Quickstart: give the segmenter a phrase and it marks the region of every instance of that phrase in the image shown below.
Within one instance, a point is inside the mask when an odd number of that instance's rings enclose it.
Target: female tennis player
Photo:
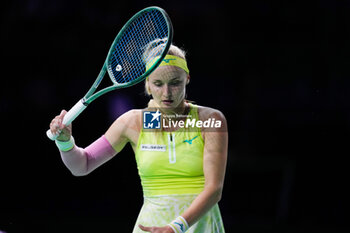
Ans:
[[[212,108],[196,105],[185,100],[186,88],[190,78],[184,51],[172,44],[167,55],[160,65],[145,81],[145,88],[151,99],[146,109],[140,110],[132,110],[125,113],[114,122],[104,135],[84,149],[75,145],[71,125],[63,125],[62,121],[66,111],[62,111],[60,115],[55,117],[50,124],[50,129],[53,134],[62,131],[56,140],[63,162],[74,176],[83,176],[88,174],[120,152],[126,144],[130,143],[134,151],[144,195],[144,202],[132,233],[144,232],[161,233],[180,233],[184,232],[197,233],[221,233],[225,231],[218,204],[222,194],[227,157],[228,137],[226,119],[221,112]],[[146,113],[151,115],[153,123],[160,122],[164,125],[159,129],[147,129],[148,125],[142,124]]]

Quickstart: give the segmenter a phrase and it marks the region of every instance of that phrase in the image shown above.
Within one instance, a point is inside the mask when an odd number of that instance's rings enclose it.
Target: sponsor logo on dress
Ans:
[[[186,142],[191,145],[192,145],[192,141],[196,139],[198,136],[195,136],[195,137],[189,140],[185,140],[182,142]]]
[[[162,145],[146,144],[141,144],[141,151],[154,151],[165,152],[166,150],[166,145]]]

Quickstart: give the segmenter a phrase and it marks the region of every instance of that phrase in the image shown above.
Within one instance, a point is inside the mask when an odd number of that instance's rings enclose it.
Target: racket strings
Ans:
[[[108,64],[108,71],[116,83],[127,83],[132,81],[143,75],[146,70],[146,64],[153,59],[164,52],[169,35],[168,23],[164,15],[159,10],[151,10],[144,13],[135,19],[126,28],[114,47],[113,53]]]
[[[155,40],[156,42],[160,41],[161,40],[164,44],[164,39],[159,39],[159,35],[160,35],[164,32],[159,30],[162,28],[166,28],[166,23],[164,19],[163,22],[159,21],[157,21],[163,23],[163,25],[159,25],[162,27],[156,27],[154,23],[155,21],[150,13],[149,15],[145,15],[145,17],[139,19],[142,22],[138,22],[142,25],[144,25],[143,30],[145,34],[150,35],[148,39],[147,37],[141,37],[139,38],[143,41],[140,43],[146,44],[145,48],[143,48],[143,59],[142,59],[144,63],[145,64],[156,56],[157,56],[163,51],[157,50],[148,51],[149,44],[153,44]],[[149,43],[149,38],[156,38],[158,38],[154,40],[150,42]],[[146,53],[149,55],[145,56],[145,54]]]
[[[135,58],[135,54],[132,54],[133,52],[135,53],[135,44],[134,46],[135,40],[132,40],[131,43],[125,39],[120,43],[124,50],[127,55],[128,55],[129,59],[125,60],[124,61],[124,71],[122,76],[120,77],[124,80],[116,80],[119,82],[128,82],[131,76],[132,75],[126,75],[124,74],[129,74],[132,69],[131,64],[135,62],[130,62],[131,57],[132,58]],[[130,37],[136,33],[132,30],[125,31],[124,38],[132,38]],[[114,65],[118,62],[117,58],[114,63],[111,64]],[[134,21],[134,23],[132,24],[137,24],[140,22]],[[134,25],[131,25],[135,27],[128,27],[134,29],[136,28]],[[126,78],[130,77],[129,78],[129,79]]]

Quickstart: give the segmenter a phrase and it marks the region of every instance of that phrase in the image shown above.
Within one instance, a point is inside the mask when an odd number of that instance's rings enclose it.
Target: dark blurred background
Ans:
[[[229,127],[229,155],[223,197],[219,204],[227,232],[245,233],[276,232],[328,232],[332,233],[347,232],[349,215],[348,169],[350,112],[349,47],[349,20],[350,2],[326,0],[318,1],[214,1],[202,0],[150,1],[15,0],[2,2],[0,26],[1,70],[0,114],[3,123],[0,163],[0,230],[11,232],[131,232],[142,202],[142,192],[132,151],[129,145],[112,160],[86,177],[73,177],[65,167],[53,142],[47,139],[45,133],[52,118],[63,109],[69,109],[83,96],[99,73],[112,41],[125,22],[139,10],[152,5],[160,6],[168,12],[174,25],[174,43],[188,52],[188,60],[192,78],[188,90],[188,98],[201,105],[217,108],[225,114]],[[92,103],[74,123],[73,130],[77,145],[85,147],[102,135],[119,115],[132,108],[144,108],[148,102],[142,83],[134,87],[109,93]]]

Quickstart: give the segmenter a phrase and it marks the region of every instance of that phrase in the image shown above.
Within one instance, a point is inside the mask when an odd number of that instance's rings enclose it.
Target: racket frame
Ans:
[[[62,123],[65,125],[69,125],[87,106],[97,98],[104,94],[117,89],[129,87],[134,85],[142,81],[154,71],[165,57],[170,47],[173,37],[173,27],[170,18],[166,12],[161,8],[156,6],[152,6],[144,9],[138,12],[131,18],[127,22],[122,28],[117,35],[110,47],[107,57],[99,74],[95,81],[84,97],[77,102],[67,113],[64,118]],[[150,11],[155,9],[160,11],[166,19],[167,26],[168,30],[168,38],[165,47],[164,52],[160,56],[158,60],[150,67],[139,77],[129,82],[125,83],[117,83],[108,71],[108,62],[113,55],[114,48],[119,39],[123,34],[124,32],[129,26],[138,16],[146,11]],[[113,84],[113,85],[102,89],[97,92],[96,91],[99,85],[104,77],[107,72]],[[49,129],[46,133],[51,140],[55,140],[59,135],[53,135]]]
[[[170,47],[173,37],[173,27],[170,18],[166,12],[160,7],[152,6],[153,7],[148,7],[142,10],[137,13],[131,18],[127,22],[120,31],[114,40],[111,46],[106,59],[102,68],[96,80],[88,92],[87,92],[82,100],[85,105],[89,104],[97,98],[106,93],[117,89],[129,87],[141,82],[154,71],[166,56],[166,52],[163,52],[160,56],[158,60],[139,77],[125,84],[121,83],[117,83],[108,71],[108,62],[113,55],[113,51],[116,44],[121,36],[123,36],[124,31],[128,28],[130,24],[134,22],[134,21],[138,16],[146,11],[148,11],[156,9],[160,11],[167,20],[166,20],[168,31],[168,39],[164,51],[168,51]],[[96,90],[104,77],[104,76],[107,71],[111,80],[114,85],[105,88],[95,93]]]

